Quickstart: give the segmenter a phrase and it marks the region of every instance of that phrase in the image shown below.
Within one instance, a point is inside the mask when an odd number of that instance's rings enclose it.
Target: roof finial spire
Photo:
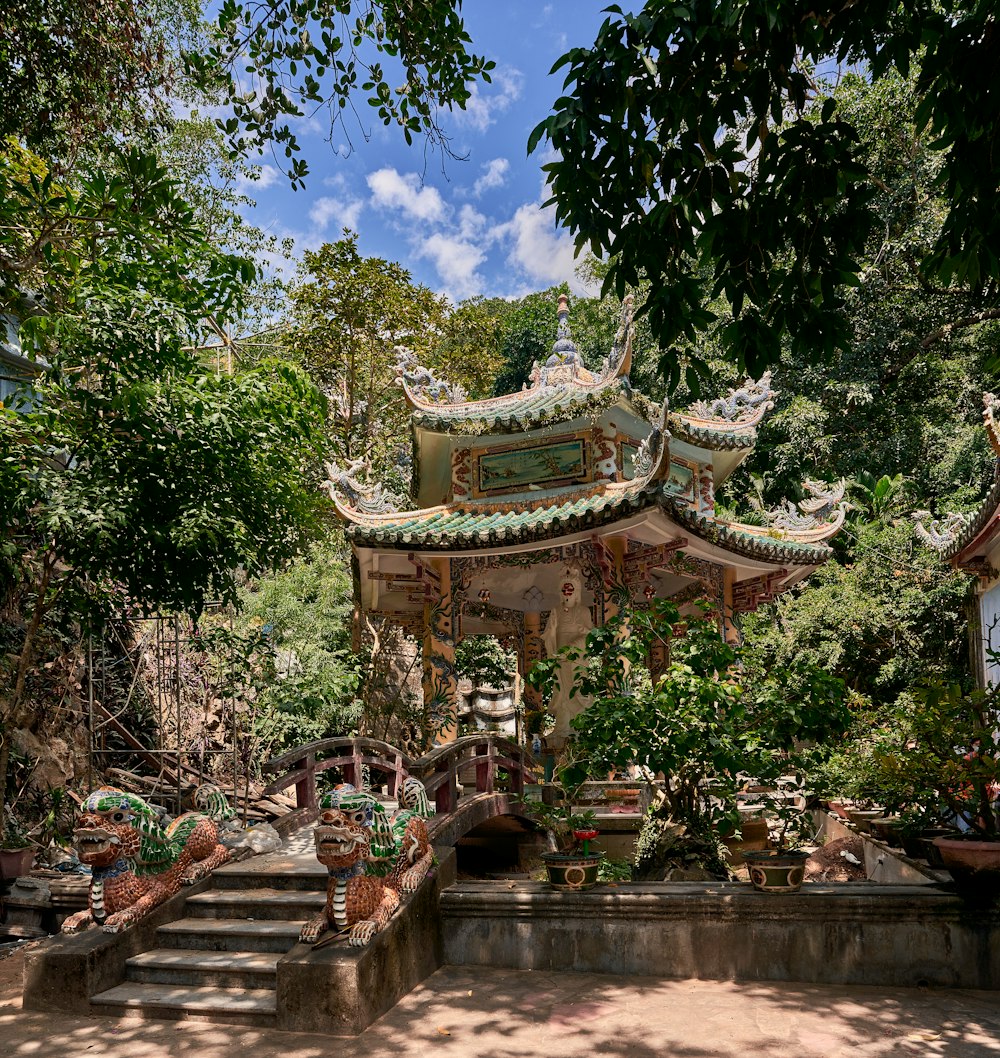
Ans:
[[[554,366],[563,364],[575,366],[582,365],[582,359],[570,335],[568,298],[566,294],[560,294],[558,304],[558,324],[557,337],[552,347],[552,355],[547,362],[547,366]]]

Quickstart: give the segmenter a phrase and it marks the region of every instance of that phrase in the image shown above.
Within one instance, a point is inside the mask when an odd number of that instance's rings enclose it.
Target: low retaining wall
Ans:
[[[291,1031],[318,1032],[336,1036],[358,1035],[443,964],[440,912],[441,891],[453,884],[455,876],[455,851],[450,848],[435,848],[439,861],[434,875],[409,897],[387,926],[364,948],[352,948],[341,942],[315,951],[301,943],[277,962],[277,1028]]]
[[[820,983],[1000,989],[1000,911],[968,908],[957,896],[925,886],[892,886],[863,883],[806,886],[796,895],[763,894],[739,883],[700,884],[658,883],[601,886],[587,893],[556,893],[542,883],[517,883],[515,889],[490,883],[462,882],[442,893],[441,904],[445,963],[536,970],[558,970],[726,980],[783,980]]]

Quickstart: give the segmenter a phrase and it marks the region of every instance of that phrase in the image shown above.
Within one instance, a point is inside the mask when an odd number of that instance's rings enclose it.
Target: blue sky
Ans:
[[[247,218],[274,235],[293,238],[297,252],[337,239],[344,225],[358,232],[361,253],[401,262],[418,281],[456,301],[474,295],[514,297],[566,280],[579,292],[570,236],[556,229],[551,210],[542,211],[544,146],[528,159],[525,146],[530,130],[548,114],[561,91],[563,72],[551,77],[547,72],[568,47],[593,43],[607,0],[466,0],[462,10],[476,51],[497,63],[492,84],[478,86],[466,113],[445,114],[443,122],[455,152],[468,160],[446,160],[444,173],[439,155],[426,155],[420,142],[408,148],[399,133],[373,121],[367,143],[356,125],[349,126],[354,151],[348,151],[344,134],[336,132],[331,146],[321,120],[299,120],[298,134],[312,171],[305,191],[292,191],[271,157],[262,158],[261,180],[247,190],[258,202]]]

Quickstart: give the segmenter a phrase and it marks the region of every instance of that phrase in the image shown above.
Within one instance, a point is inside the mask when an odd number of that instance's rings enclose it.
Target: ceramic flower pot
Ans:
[[[747,851],[742,854],[747,865],[751,882],[757,891],[779,893],[793,893],[799,890],[804,880],[805,863],[809,856],[807,852],[800,850],[773,850]]]
[[[884,816],[884,809],[869,809],[847,808],[847,817],[854,823],[859,831],[865,833],[871,833],[871,820]]]
[[[933,845],[939,852],[946,869],[950,871],[961,893],[963,889],[967,894],[993,897],[1000,894],[1000,841],[973,840],[962,837],[938,837],[933,840]]]
[[[946,869],[941,852],[933,842],[937,837],[954,837],[959,833],[953,828],[941,827],[939,828],[928,828],[921,831],[917,837],[918,857],[925,859],[930,867],[938,869]]]
[[[573,892],[591,889],[596,885],[600,864],[603,858],[603,852],[584,854],[580,852],[570,851],[569,852],[543,853],[541,858],[545,865],[550,886],[558,891]]]
[[[901,845],[899,830],[902,824],[899,816],[885,816],[873,819],[870,823],[872,833],[876,837],[890,845],[897,846]]]
[[[31,846],[19,849],[0,849],[0,879],[11,880],[28,874],[31,870],[34,858],[34,850]]]

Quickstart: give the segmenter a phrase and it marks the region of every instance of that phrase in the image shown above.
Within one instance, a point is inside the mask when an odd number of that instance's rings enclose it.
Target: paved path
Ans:
[[[958,1058],[1000,1058],[1000,995],[994,993],[663,980],[587,974],[527,972],[462,967],[441,969],[356,1041],[197,1022],[150,1021],[22,1012],[20,1004],[21,953],[0,961],[0,1054],[5,1058],[253,1058],[536,1058],[578,1058],[601,1054],[617,1058],[863,1058],[916,1056]]]

